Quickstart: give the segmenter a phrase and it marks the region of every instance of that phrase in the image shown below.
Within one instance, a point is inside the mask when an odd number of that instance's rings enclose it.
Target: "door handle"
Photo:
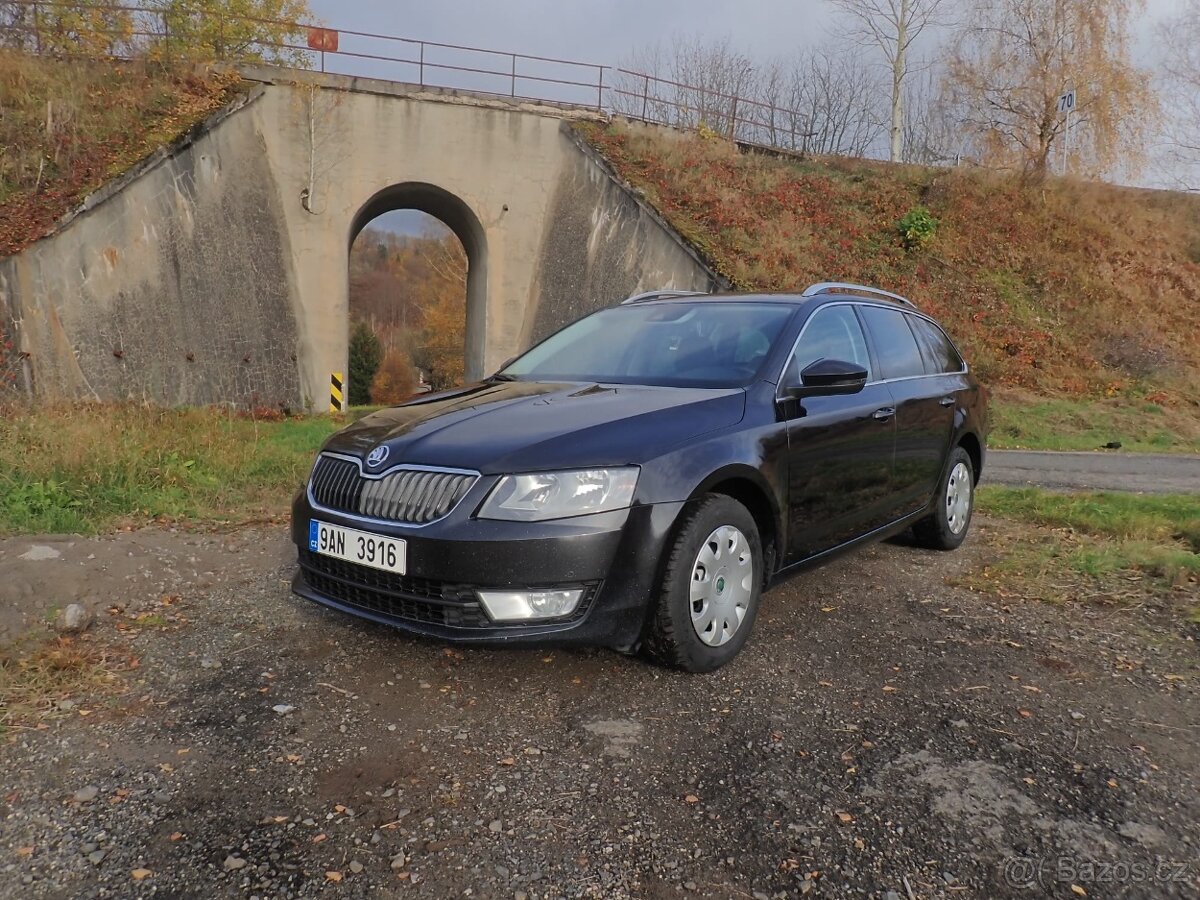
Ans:
[[[873,414],[873,418],[879,421],[887,421],[895,415],[895,409],[891,407],[887,407],[876,410]]]
[[[939,404],[944,407],[952,406],[955,402],[955,399],[953,395],[943,396],[939,401]]]

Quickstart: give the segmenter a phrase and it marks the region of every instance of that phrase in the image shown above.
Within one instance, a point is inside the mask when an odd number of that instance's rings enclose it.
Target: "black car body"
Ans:
[[[727,590],[697,558],[691,576],[673,574],[705,541],[702,535],[680,550],[681,532],[737,518],[742,570],[753,573],[752,599],[744,595],[736,616],[699,634],[700,645],[722,641],[721,647],[671,657],[683,667],[701,671],[724,663],[746,640],[728,641],[748,609],[752,620],[761,590],[778,578],[864,541],[880,539],[916,524],[930,546],[956,547],[966,532],[974,486],[984,465],[987,397],[940,326],[895,295],[855,286],[817,284],[803,295],[664,295],[639,298],[603,313],[596,334],[614,333],[611,357],[654,336],[648,364],[659,373],[651,384],[573,374],[548,380],[520,374],[548,354],[536,347],[492,378],[370,414],[330,437],[292,510],[300,562],[294,592],[328,606],[443,639],[510,644],[591,644],[626,650],[679,641],[678,622],[664,621],[664,594],[677,582],[682,593]],[[489,518],[496,492],[522,493],[502,515],[539,515],[532,507],[565,484],[591,504],[599,491],[633,491],[619,508],[536,521]],[[543,620],[498,621],[481,601],[481,591],[526,613],[536,604],[562,610],[579,591],[574,608]],[[371,534],[404,543],[380,545],[380,554],[400,551],[403,574],[357,563],[375,552]],[[317,547],[319,522],[354,530],[349,550],[321,531],[338,559]],[[697,509],[707,503],[717,518],[692,524]]]

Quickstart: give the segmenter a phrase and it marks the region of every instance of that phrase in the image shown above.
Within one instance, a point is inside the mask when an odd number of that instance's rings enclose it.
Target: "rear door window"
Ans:
[[[940,327],[920,317],[908,315],[908,320],[924,355],[927,374],[943,374],[962,373],[965,368],[962,358],[952,343]]]
[[[859,309],[870,333],[879,367],[878,377],[884,379],[894,379],[926,375],[925,363],[915,337],[907,322],[908,317],[898,310],[874,306],[860,306]]]

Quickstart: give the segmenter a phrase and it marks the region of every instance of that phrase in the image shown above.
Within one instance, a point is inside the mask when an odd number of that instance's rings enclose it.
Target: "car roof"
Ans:
[[[636,295],[624,301],[622,305],[650,303],[705,301],[713,302],[728,301],[785,304],[794,306],[813,305],[846,298],[889,304],[914,309],[916,305],[906,298],[888,291],[867,286],[844,283],[825,282],[812,285],[803,292],[735,292],[705,293],[686,291],[660,290]]]

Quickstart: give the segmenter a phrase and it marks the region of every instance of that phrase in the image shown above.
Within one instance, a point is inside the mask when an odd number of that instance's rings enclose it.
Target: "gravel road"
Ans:
[[[1200,456],[1090,452],[1019,451],[989,450],[984,471],[984,483],[1018,486],[1031,486],[1060,490],[1115,490],[1154,493],[1200,493]]]
[[[790,581],[768,595],[753,638],[736,662],[711,676],[688,676],[604,651],[456,649],[335,614],[289,596],[292,557],[283,527],[200,535],[148,530],[99,539],[0,540],[0,606],[37,608],[45,594],[100,603],[100,619],[85,638],[137,656],[119,696],[75,696],[44,729],[15,729],[1,746],[0,894],[7,897],[597,897],[882,898],[1077,896],[1195,897],[1200,827],[1196,628],[1164,610],[1055,606],[970,592],[955,581],[990,561],[1005,524],[982,521],[960,552],[939,555],[897,541],[872,547]]]

